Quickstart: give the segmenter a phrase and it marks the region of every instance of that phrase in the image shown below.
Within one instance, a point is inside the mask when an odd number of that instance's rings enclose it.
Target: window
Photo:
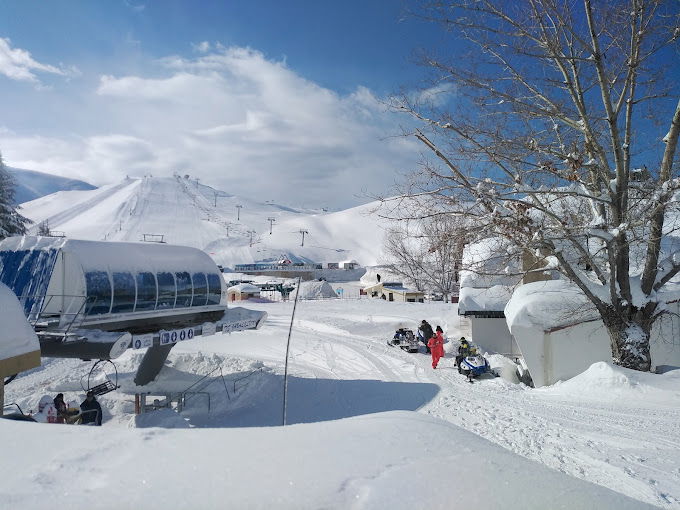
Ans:
[[[154,274],[150,272],[136,273],[137,293],[137,298],[135,311],[143,311],[154,310],[156,306],[156,280]]]
[[[191,307],[192,299],[192,285],[190,276],[188,272],[179,272],[175,273],[177,288],[177,298],[175,306],[177,308]]]
[[[136,296],[135,281],[130,273],[115,272],[112,274],[113,280],[113,304],[111,309],[111,313],[121,313],[132,312],[134,308]]]
[[[173,308],[175,304],[176,290],[174,277],[172,273],[166,272],[157,273],[158,291],[158,299],[156,308],[157,310]]]
[[[220,304],[221,298],[221,287],[220,276],[216,274],[212,273],[207,275],[208,287],[208,296],[207,305],[213,305]]]
[[[112,293],[108,272],[98,271],[85,273],[86,282],[87,308],[87,315],[96,315],[109,313],[111,305]]]
[[[192,306],[203,306],[207,303],[208,286],[206,277],[204,273],[193,273],[193,297]]]

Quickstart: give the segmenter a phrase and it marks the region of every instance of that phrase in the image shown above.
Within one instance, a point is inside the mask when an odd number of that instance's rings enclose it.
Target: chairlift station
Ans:
[[[266,318],[266,313],[242,308],[228,308],[226,304],[226,285],[216,264],[206,253],[195,248],[156,243],[134,243],[78,240],[62,238],[24,236],[8,238],[0,242],[0,281],[12,289],[19,299],[27,319],[37,333],[42,357],[94,359],[114,359],[130,348],[148,348],[135,377],[135,384],[143,385],[153,380],[160,370],[171,349],[178,341],[191,340],[194,336],[259,328]]]

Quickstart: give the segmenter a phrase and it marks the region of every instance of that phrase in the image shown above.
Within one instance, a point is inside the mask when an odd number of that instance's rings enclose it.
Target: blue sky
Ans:
[[[241,1],[25,0],[0,2],[0,148],[8,165],[76,177],[101,185],[129,175],[189,173],[228,192],[313,206],[341,208],[367,201],[366,193],[386,193],[399,175],[413,169],[419,150],[413,141],[397,137],[407,119],[386,111],[383,101],[397,90],[418,85],[420,71],[410,56],[421,46],[436,43],[442,32],[405,15],[406,3],[396,0],[332,1]]]

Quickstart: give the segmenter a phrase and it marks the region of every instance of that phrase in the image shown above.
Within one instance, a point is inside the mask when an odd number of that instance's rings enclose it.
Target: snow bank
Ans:
[[[526,459],[447,422],[413,412],[397,411],[322,423],[263,428],[174,430],[170,429],[110,429],[31,424],[0,420],[0,432],[4,462],[0,462],[0,498],[7,508],[53,509],[56,501],[69,501],[69,507],[94,509],[115,507],[153,509],[198,508],[205,510],[228,508],[351,508],[438,509],[453,508],[463,497],[467,508],[515,508],[628,509],[654,508],[602,487],[569,476]]]
[[[495,285],[489,288],[478,288],[464,287],[460,289],[458,310],[461,315],[471,312],[496,311],[503,311],[511,297],[513,292],[513,287],[500,285]]]
[[[299,290],[299,299],[310,299],[333,298],[338,298],[337,294],[330,284],[326,281],[302,281]],[[297,288],[291,292],[290,299],[295,299],[298,290]]]
[[[578,287],[571,283],[563,280],[552,280],[531,283],[519,286],[513,293],[504,310],[508,326],[512,332],[514,326],[535,327],[546,329],[574,324],[580,322],[596,319],[598,317],[597,312]]]
[[[518,384],[520,381],[517,375],[517,364],[507,357],[500,354],[494,354],[484,353],[485,358],[487,359],[491,368],[501,377],[511,383]]]
[[[33,329],[29,324],[25,317],[23,309],[12,289],[0,282],[0,324],[2,327],[2,333],[0,336],[0,360],[11,358],[17,356],[31,352],[40,350],[39,341]]]
[[[574,397],[580,399],[610,401],[614,400],[627,401],[637,401],[647,404],[656,402],[668,406],[676,405],[680,409],[680,369],[670,371],[663,374],[644,373],[617,366],[607,362],[598,362],[593,364],[584,372],[564,382],[560,381],[554,385],[536,390],[545,393],[558,396]]]

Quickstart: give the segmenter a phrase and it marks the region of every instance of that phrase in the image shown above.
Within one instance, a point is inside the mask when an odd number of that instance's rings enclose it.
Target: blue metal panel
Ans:
[[[24,312],[29,320],[34,320],[38,317],[44,302],[47,290],[57,258],[58,249],[46,249],[44,250],[32,250],[0,251],[0,281],[12,289],[19,298],[24,308]]]

